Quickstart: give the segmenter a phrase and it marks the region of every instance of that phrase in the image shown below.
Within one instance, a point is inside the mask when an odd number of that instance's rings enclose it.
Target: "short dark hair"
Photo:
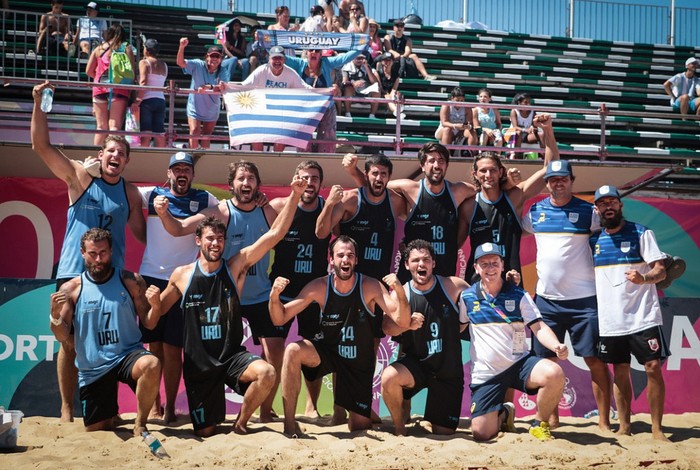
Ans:
[[[337,243],[341,242],[350,244],[353,246],[356,256],[358,252],[358,246],[356,241],[352,238],[346,235],[341,235],[336,238],[332,242],[329,247],[330,256],[333,257],[334,249]]]
[[[376,153],[370,155],[365,161],[364,167],[365,169],[365,173],[369,173],[371,166],[381,166],[386,167],[389,171],[390,176],[393,171],[393,164],[389,158],[382,153]]]
[[[494,161],[499,169],[499,170],[503,170],[501,177],[499,181],[499,186],[502,186],[507,180],[507,170],[503,164],[498,153],[489,151],[484,151],[475,156],[472,167],[474,173],[477,171],[477,162],[483,159],[490,159]],[[476,187],[477,191],[481,191],[481,185],[477,177],[473,174],[473,182]]]
[[[129,157],[130,153],[130,144],[128,140],[124,136],[120,135],[108,135],[105,139],[101,149],[103,150],[106,148],[108,143],[113,141],[118,143],[125,147],[126,151],[126,156]]]
[[[258,186],[262,185],[261,184],[261,180],[257,166],[252,162],[243,160],[235,162],[229,164],[229,172],[228,183],[230,188],[234,180],[235,176],[237,172],[241,168],[254,174],[256,178]]]
[[[81,236],[80,245],[81,250],[85,251],[86,242],[90,241],[96,243],[105,240],[107,241],[110,248],[112,248],[112,236],[110,231],[100,228],[92,228],[87,231]]]
[[[528,99],[531,99],[531,96],[527,93],[517,93],[514,97],[512,101],[512,104],[520,104],[524,101]]]
[[[446,147],[439,143],[433,142],[428,142],[422,146],[417,155],[421,165],[423,165],[427,159],[427,153],[437,152],[444,158],[447,163],[449,163],[450,152],[448,151]]]
[[[462,88],[458,86],[454,88],[453,89],[450,94],[450,99],[452,99],[458,97],[463,97],[466,95],[465,94]]]
[[[323,170],[320,164],[315,160],[304,160],[298,164],[295,170],[295,176],[302,170],[314,169],[318,170],[321,182],[323,182],[324,175]]]
[[[209,228],[216,233],[226,233],[226,225],[222,221],[217,218],[212,216],[208,216],[197,225],[195,233],[196,237],[201,238],[204,229]]]
[[[416,250],[424,250],[428,251],[432,259],[435,260],[435,252],[432,244],[426,240],[420,239],[414,239],[405,246],[402,254],[404,262],[407,261],[411,251]]]

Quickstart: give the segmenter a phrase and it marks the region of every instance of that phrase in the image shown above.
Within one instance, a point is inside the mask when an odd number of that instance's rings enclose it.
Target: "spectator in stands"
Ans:
[[[164,127],[166,104],[163,91],[147,90],[139,90],[135,102],[140,108],[140,131],[164,134]],[[152,38],[145,40],[143,48],[143,58],[139,64],[139,84],[143,86],[164,87],[168,74],[168,67],[166,63],[158,58],[159,42]],[[153,138],[156,147],[162,148],[166,146],[166,135],[162,135]],[[151,136],[141,136],[141,147],[149,147]]]
[[[472,109],[473,125],[475,131],[479,139],[479,145],[486,146],[502,146],[503,142],[502,129],[502,125],[499,112],[495,107],[476,107]],[[478,103],[486,104],[491,103],[492,99],[491,91],[487,88],[481,88],[477,96]]]
[[[398,72],[399,78],[417,78],[419,74],[426,80],[434,80],[438,77],[429,74],[421,60],[416,54],[412,52],[412,43],[411,39],[404,35],[405,22],[398,18],[394,23],[392,34],[387,34],[384,39],[384,49],[392,54],[395,60],[394,65]]]
[[[346,27],[346,23],[345,19],[341,16],[333,16],[332,18],[330,31],[333,32],[339,33],[343,33],[347,32]]]
[[[306,59],[293,56],[286,56],[286,64],[298,73],[306,84],[314,88],[327,88],[334,87],[333,70],[338,69],[362,53],[359,49],[332,56],[324,56],[321,50],[308,50]],[[316,136],[320,140],[336,141],[336,106],[329,106],[318,126]],[[317,151],[321,153],[335,153],[335,143],[326,144],[317,144]],[[336,86],[336,94],[341,92]]]
[[[223,44],[223,51],[228,58],[235,57],[238,61],[237,66],[241,71],[242,79],[245,79],[249,73],[249,61],[246,60],[247,41],[242,32],[242,23],[238,18],[234,18],[230,24],[226,32],[225,40]]]
[[[283,5],[276,8],[275,10],[275,14],[277,18],[277,23],[268,26],[268,30],[287,31],[295,31],[299,29],[299,23],[290,26],[289,22],[290,20],[290,12],[287,6]],[[290,56],[295,54],[295,50],[288,47],[285,51],[285,55]]]
[[[86,5],[86,16],[82,17],[78,20],[76,32],[73,38],[73,46],[78,45],[80,48],[80,58],[86,58],[90,56],[91,51],[99,45],[103,41],[108,27],[105,20],[96,18],[99,12],[98,5],[91,1]]]
[[[352,97],[361,95],[376,98],[380,98],[378,80],[372,68],[368,65],[366,57],[361,54],[342,67],[343,85],[343,97]],[[345,109],[345,117],[352,117],[351,112],[352,101],[344,101]],[[372,102],[370,106],[370,111],[369,118],[374,118],[379,104],[378,102]]]
[[[86,67],[86,73],[96,83],[109,81],[110,65],[112,52],[125,52],[131,62],[132,70],[137,70],[132,46],[127,41],[127,33],[120,24],[113,24],[108,30],[105,36],[105,41],[96,47],[91,54]],[[97,131],[116,130],[122,130],[125,116],[131,93],[130,90],[118,88],[92,87],[93,101],[93,110],[96,120],[96,127]],[[95,145],[102,145],[107,135],[106,133],[96,133],[94,140]]]
[[[267,49],[264,46],[257,38],[257,31],[262,27],[259,25],[254,25],[251,29],[251,37],[246,46],[246,58],[242,60],[242,79],[245,80],[251,72],[255,70],[259,65],[263,65],[267,63],[269,58]]]
[[[399,94],[398,89],[400,82],[397,69],[393,67],[394,62],[394,57],[390,52],[386,52],[376,58],[375,68],[380,86],[380,95],[386,99],[395,100]],[[395,103],[390,102],[386,105],[393,115],[397,116],[397,109]],[[406,115],[401,112],[401,119],[405,119]]]
[[[237,63],[237,59],[233,57],[222,60],[222,49],[218,46],[209,47],[204,59],[184,59],[184,52],[189,42],[187,37],[182,37],[180,41],[177,57],[177,65],[182,68],[185,73],[191,75],[192,79],[190,87],[198,92],[189,94],[187,106],[187,113],[190,136],[190,148],[209,148],[211,141],[198,137],[212,135],[221,110],[221,94],[210,92],[219,90],[218,83],[230,81],[231,74]]]
[[[359,3],[355,2],[350,4],[348,8],[349,11],[349,15],[347,31],[349,33],[358,33],[369,34],[369,25],[367,17],[365,16],[363,7]]]
[[[697,75],[696,69],[700,61],[694,57],[690,57],[685,61],[686,71],[676,74],[664,83],[664,88],[667,94],[671,97],[670,103],[674,111],[680,111],[681,114],[688,114],[689,110],[700,116],[700,76]]]
[[[530,144],[537,144],[541,147],[545,147],[540,138],[540,131],[532,124],[536,115],[536,110],[512,109],[510,113],[510,127],[506,130],[504,138],[509,148],[519,148],[523,143]],[[531,98],[529,94],[525,93],[519,93],[514,96],[512,103],[514,105],[531,106]],[[515,159],[518,155],[514,152],[510,154],[510,159]]]
[[[63,6],[63,0],[51,0],[51,10],[42,16],[40,22],[36,45],[37,54],[40,54],[45,46],[47,54],[51,54],[58,55],[63,52],[67,52],[70,36],[71,27],[70,18],[68,14],[62,12]]]
[[[379,35],[379,24],[373,19],[368,19],[369,31],[369,35],[370,37],[368,50],[369,56],[369,63],[372,67],[374,65],[377,58],[383,53],[384,49],[384,45],[383,40]]]
[[[325,4],[325,12],[324,7],[317,5],[311,6],[310,15],[300,27],[300,31],[307,32],[326,32],[331,31],[332,26],[333,10],[332,4]]]
[[[440,113],[440,124],[435,133],[435,138],[439,140],[442,145],[450,145],[456,140],[470,140],[472,132],[470,123],[470,119],[467,118],[467,112],[471,113],[471,110],[465,107],[453,106],[446,104],[441,106]],[[455,87],[451,92],[449,101],[463,103],[464,101],[464,91],[459,87]]]
[[[338,4],[339,14],[346,22],[350,22],[351,13],[350,9],[352,5],[358,5],[359,8],[362,15],[366,15],[363,1],[357,0],[341,0]]]

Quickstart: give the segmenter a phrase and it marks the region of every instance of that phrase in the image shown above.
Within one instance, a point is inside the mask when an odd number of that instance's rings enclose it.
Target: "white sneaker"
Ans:
[[[350,112],[346,112],[344,116],[348,118],[352,118],[352,116]]]
[[[372,113],[368,115],[368,118],[373,119],[375,119],[376,116],[374,115],[376,114],[372,114]]]

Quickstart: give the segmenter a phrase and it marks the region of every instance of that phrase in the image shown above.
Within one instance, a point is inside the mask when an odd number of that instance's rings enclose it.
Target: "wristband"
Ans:
[[[642,274],[643,283],[646,283],[647,279],[645,274]]]
[[[50,313],[49,317],[51,324],[55,326],[60,326],[65,323],[64,322],[62,318],[57,318],[53,317]]]

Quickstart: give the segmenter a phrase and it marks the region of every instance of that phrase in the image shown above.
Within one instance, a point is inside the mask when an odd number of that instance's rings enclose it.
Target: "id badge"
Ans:
[[[526,336],[525,331],[515,331],[513,337],[513,342],[512,355],[522,355],[525,351],[525,342]]]

